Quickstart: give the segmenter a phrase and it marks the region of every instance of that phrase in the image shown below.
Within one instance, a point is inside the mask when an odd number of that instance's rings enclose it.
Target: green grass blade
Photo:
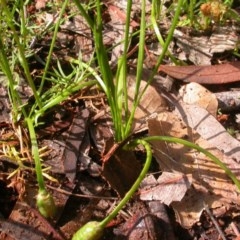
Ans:
[[[237,178],[235,174],[222,162],[216,157],[208,151],[193,143],[185,140],[173,137],[165,136],[153,136],[149,137],[143,138],[144,140],[149,142],[152,141],[164,141],[169,142],[178,143],[196,150],[202,153],[208,157],[217,165],[223,170],[224,170],[228,177],[232,179],[232,180],[240,191],[240,182]]]
[[[59,16],[57,21],[55,27],[51,43],[47,58],[47,59],[43,73],[40,86],[38,90],[38,91],[40,95],[42,91],[44,86],[45,81],[50,64],[52,55],[54,48],[57,37],[57,35],[60,25],[62,17],[68,4],[69,0],[64,0]]]

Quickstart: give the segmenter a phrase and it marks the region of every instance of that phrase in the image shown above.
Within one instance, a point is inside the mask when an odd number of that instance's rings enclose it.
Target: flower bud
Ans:
[[[87,223],[76,232],[73,237],[72,240],[97,240],[101,238],[103,234],[104,228],[99,222],[95,221],[92,221]]]
[[[49,218],[53,217],[54,216],[56,211],[56,207],[52,195],[45,190],[41,191],[40,190],[37,196],[37,206],[39,211],[44,217]]]

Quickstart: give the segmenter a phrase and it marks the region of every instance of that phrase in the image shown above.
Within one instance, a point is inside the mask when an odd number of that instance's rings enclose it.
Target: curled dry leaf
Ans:
[[[221,84],[235,82],[240,81],[240,63],[239,61],[237,62],[232,62],[224,64],[218,65],[208,66],[175,66],[161,65],[159,69],[160,72],[163,72],[176,79],[177,79],[189,82],[196,82],[202,84]]]

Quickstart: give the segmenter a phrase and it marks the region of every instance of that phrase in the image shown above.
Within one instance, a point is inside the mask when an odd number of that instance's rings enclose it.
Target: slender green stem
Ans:
[[[113,80],[113,76],[108,60],[107,52],[103,43],[103,39],[102,32],[103,31],[101,11],[101,5],[100,0],[97,0],[97,10],[95,23],[94,28],[94,33],[95,45],[98,63],[100,68],[103,80],[105,83],[107,87],[107,91],[109,91],[109,97],[110,103],[112,103],[114,98],[115,98],[114,94],[115,88]]]
[[[2,40],[2,38],[0,35],[0,60],[1,68],[6,76],[8,80],[8,83],[10,90],[12,98],[12,104],[14,115],[13,119],[15,123],[16,122],[16,118],[15,114],[17,114],[18,110],[18,99],[14,93],[15,92],[14,87],[14,81],[12,72],[10,67],[9,64],[4,48]]]
[[[119,114],[117,106],[114,81],[113,78],[113,73],[110,67],[107,54],[106,49],[103,43],[102,28],[101,4],[100,0],[96,0],[96,14],[95,18],[93,34],[94,36],[95,47],[98,63],[104,84],[106,85],[106,93],[113,121],[114,127],[117,132],[117,127],[119,120]],[[116,140],[117,141],[119,141],[118,136]]]
[[[161,45],[162,46],[166,45],[165,44],[164,40],[160,32],[159,27],[156,20],[156,16],[158,16],[158,15],[157,11],[158,13],[157,5],[158,7],[157,1],[159,0],[153,0],[152,4],[153,6],[151,10],[151,19],[152,25],[158,40]],[[171,53],[167,48],[166,55],[170,57],[171,61],[175,63],[176,65],[178,62],[175,57],[171,54]]]
[[[140,84],[142,80],[142,75],[144,58],[145,40],[146,24],[146,20],[145,16],[146,12],[145,13],[146,5],[146,0],[142,0],[141,9],[142,9],[141,14],[140,34],[139,40],[139,44],[137,61],[137,65],[136,82],[136,88],[135,93],[134,102],[137,102],[137,99],[139,95]]]
[[[142,8],[141,14],[140,33],[139,41],[139,45],[137,63],[136,83],[135,91],[134,95],[133,108],[127,122],[124,134],[123,139],[127,137],[130,133],[132,126],[133,120],[135,115],[135,111],[139,103],[138,98],[139,98],[139,94],[140,86],[142,79],[143,63],[144,59],[145,39],[146,24],[146,20],[145,16],[146,12],[145,13],[146,5],[146,1],[144,0],[141,3],[141,10]]]
[[[128,95],[127,88],[128,90],[127,81],[127,55],[131,39],[130,36],[130,22],[131,18],[132,0],[127,1],[127,9],[125,27],[124,39],[123,46],[124,44],[123,52],[122,56],[119,58],[116,79],[115,95],[116,99],[115,99],[117,111],[118,116],[117,117],[114,125],[115,131],[115,138],[117,142],[121,141],[126,138],[125,133],[125,131],[124,131],[126,119],[127,119],[129,114],[128,111]],[[125,118],[124,120],[121,118]]]
[[[64,101],[73,93],[78,91],[79,90],[85,88],[83,87],[88,87],[93,85],[97,83],[96,81],[89,81],[87,82],[80,83],[78,84],[74,84],[72,87],[71,85],[69,86],[56,96],[51,100],[48,100],[48,101],[43,107],[41,110],[35,111],[33,117],[32,115],[32,119],[34,119],[36,125],[39,117],[42,115],[49,109]]]
[[[189,14],[189,17],[191,26],[193,26],[194,20],[194,8],[196,1],[197,0],[190,0],[189,7],[189,12],[188,10]]]
[[[240,182],[237,178],[235,174],[222,162],[216,157],[208,151],[193,143],[185,140],[173,137],[165,136],[150,136],[152,137],[147,137],[142,139],[149,142],[152,141],[164,141],[169,142],[178,143],[196,150],[202,153],[208,157],[212,160],[213,160],[215,164],[217,164],[220,168],[224,170],[226,174],[230,177],[240,191]]]
[[[9,62],[7,58],[6,52],[5,52],[2,40],[2,38],[0,35],[0,64],[2,69],[8,80],[8,84],[10,91],[10,99],[13,109],[13,121],[16,122],[17,120],[17,115],[19,110],[19,106],[22,106],[22,102],[20,98],[18,93],[15,88],[15,83],[11,68],[10,67]],[[21,110],[25,118],[27,115],[24,107],[22,107]]]
[[[133,195],[138,188],[140,184],[146,175],[148,171],[151,164],[152,156],[152,151],[149,143],[144,140],[140,140],[140,139],[134,141],[134,144],[139,144],[143,145],[146,151],[147,157],[146,155],[146,160],[143,168],[139,176],[131,188],[117,206],[100,224],[103,227],[105,227],[107,223],[109,223],[118,213],[129,200]]]
[[[177,7],[173,20],[173,22],[168,33],[167,38],[164,44],[162,52],[153,71],[152,72],[147,83],[145,87],[139,95],[138,93],[138,99],[135,99],[134,104],[134,106],[132,110],[133,113],[135,112],[136,108],[139,104],[140,101],[142,97],[149,85],[153,80],[154,76],[155,76],[162,61],[164,57],[168,50],[168,47],[172,39],[173,35],[173,33],[177,25],[181,11],[181,8],[183,4],[184,0],[179,0],[178,3]],[[126,132],[127,134],[131,128],[134,115],[135,114],[132,114],[128,120]]]
[[[57,37],[58,30],[60,26],[61,21],[69,0],[64,0],[59,16],[56,24],[55,27],[52,40],[51,43],[47,58],[46,64],[43,72],[43,76],[42,77],[40,86],[38,91],[40,95],[41,94],[45,81],[50,64],[53,51]]]
[[[35,165],[35,169],[37,177],[38,186],[39,188],[37,196],[37,206],[39,211],[43,216],[47,218],[52,217],[54,216],[56,212],[56,208],[54,200],[52,196],[47,190],[45,186],[44,178],[43,177],[41,164],[40,159],[39,150],[37,142],[37,140],[34,128],[32,119],[28,118],[26,118],[27,123],[29,131],[32,147],[32,154],[34,159]]]
[[[26,118],[27,123],[29,132],[32,145],[32,154],[34,159],[35,165],[35,169],[37,176],[38,187],[37,202],[37,206],[40,213],[46,218],[54,216],[56,212],[56,208],[54,200],[51,194],[47,191],[43,177],[42,170],[42,168],[40,159],[39,152],[36,135],[35,132],[32,119],[30,118]]]
[[[20,41],[19,35],[18,35],[12,20],[12,16],[13,17],[9,11],[8,6],[7,8],[6,0],[1,0],[2,8],[4,12],[6,15],[6,19],[7,23],[13,34],[13,37],[17,45],[19,53],[19,59],[22,66],[24,70],[25,75],[29,85],[30,86],[32,90],[36,101],[40,109],[42,106],[41,100],[37,92],[32,78],[30,72],[29,68],[25,55],[24,47]]]
[[[138,106],[141,99],[146,90],[152,81],[153,81],[154,77],[156,74],[160,65],[168,50],[168,47],[172,39],[174,31],[175,30],[178,23],[181,10],[184,0],[179,0],[178,3],[176,11],[174,15],[173,21],[167,36],[167,38],[164,44],[161,55],[160,56],[155,67],[150,76],[146,85],[142,91],[139,95],[137,100],[135,100],[134,107],[132,111],[135,112],[136,107]],[[132,115],[132,118],[130,117],[127,124],[129,128],[130,127],[131,127],[134,115]]]
[[[28,118],[26,118],[26,120],[28,127],[31,141],[32,147],[32,152],[35,163],[35,169],[37,177],[37,180],[40,192],[41,191],[46,191],[44,180],[43,178],[41,165],[40,158],[39,154],[37,141],[35,132],[32,119]]]
[[[162,52],[152,73],[149,80],[149,84],[151,83],[154,77],[157,72],[160,65],[161,64],[164,57],[168,50],[168,47],[172,40],[174,31],[176,29],[179,19],[179,18],[181,11],[182,6],[184,2],[184,0],[179,0],[177,6],[172,23],[167,36],[165,43],[163,47]]]
[[[87,22],[91,29],[92,31],[94,28],[94,23],[90,17],[87,13],[82,5],[79,0],[73,0],[73,1],[76,5],[81,14]]]

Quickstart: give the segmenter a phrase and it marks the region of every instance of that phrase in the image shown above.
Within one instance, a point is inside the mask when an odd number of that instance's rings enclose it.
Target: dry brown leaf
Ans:
[[[191,183],[190,182],[190,176],[188,176],[178,173],[163,172],[161,176],[156,180],[153,175],[151,175],[145,178],[141,184],[140,197],[141,200],[149,201],[158,200],[167,205],[170,205],[172,202],[177,201],[181,201],[184,196],[186,192],[190,187]]]
[[[240,162],[240,142],[231,136],[221,124],[206,110],[196,105],[190,105],[179,102],[180,103],[176,103],[176,110],[179,115],[183,120],[187,126],[189,126],[195,130],[200,134],[202,138],[206,139],[211,145],[216,147],[223,152],[226,156],[234,159],[235,161]]]
[[[235,49],[238,42],[238,35],[237,31],[229,26],[219,26],[218,28],[214,29],[210,36],[203,36],[205,35],[198,36],[190,35],[185,33],[178,29],[175,29],[174,34],[175,39],[176,37],[176,44],[183,50],[179,54],[179,58],[184,61],[190,60],[192,62],[196,65],[211,65],[212,57],[214,53],[219,53],[227,51],[230,51]]]
[[[128,151],[121,149],[123,148],[118,148],[110,157],[110,158],[103,162],[102,173],[102,177],[104,177],[115,191],[123,198],[126,193],[131,187],[134,182],[135,182],[139,175],[141,170],[141,166],[135,155],[132,151]]]
[[[237,62],[232,62],[224,64],[208,66],[209,65],[203,66],[175,66],[161,65],[159,69],[159,71],[161,71],[176,79],[177,79],[189,82],[196,82],[202,84],[220,84],[240,81],[240,63],[239,61]]]
[[[174,202],[172,205],[179,221],[184,227],[188,228],[192,226],[192,224],[198,221],[202,211],[204,208],[204,202],[212,208],[218,207],[225,203],[226,205],[231,203],[240,204],[237,188],[231,181],[221,168],[218,167],[214,162],[203,155],[195,151],[180,145],[154,141],[152,143],[154,151],[154,156],[157,158],[162,170],[169,171],[178,172],[182,174],[192,174],[192,183],[193,187],[187,193],[181,202]],[[230,158],[226,158],[223,154],[207,141],[201,138],[196,132],[192,132],[191,128],[184,126],[183,124],[174,113],[158,114],[158,119],[148,119],[149,133],[151,135],[165,135],[189,138],[190,141],[193,141],[197,144],[210,151],[221,160],[230,168],[233,170],[239,168],[239,164]]]
[[[218,101],[215,95],[216,94],[211,93],[209,90],[197,83],[192,82],[181,87],[180,91],[179,89],[179,94],[182,98],[183,102],[189,104],[194,104],[199,106],[205,109],[214,116],[216,117],[217,110],[218,106]]]
[[[166,109],[168,105],[166,101],[158,92],[155,87],[149,85],[141,99],[140,103],[137,108],[134,117],[134,129],[136,129],[146,123],[146,118],[148,118],[153,114],[155,114],[161,112]],[[131,112],[131,110],[133,106],[133,103],[134,95],[136,87],[136,83],[135,78],[137,77],[133,74],[129,74],[128,76],[129,84],[128,90],[129,108]],[[140,92],[144,89],[147,83],[145,81],[141,81],[140,88]]]

